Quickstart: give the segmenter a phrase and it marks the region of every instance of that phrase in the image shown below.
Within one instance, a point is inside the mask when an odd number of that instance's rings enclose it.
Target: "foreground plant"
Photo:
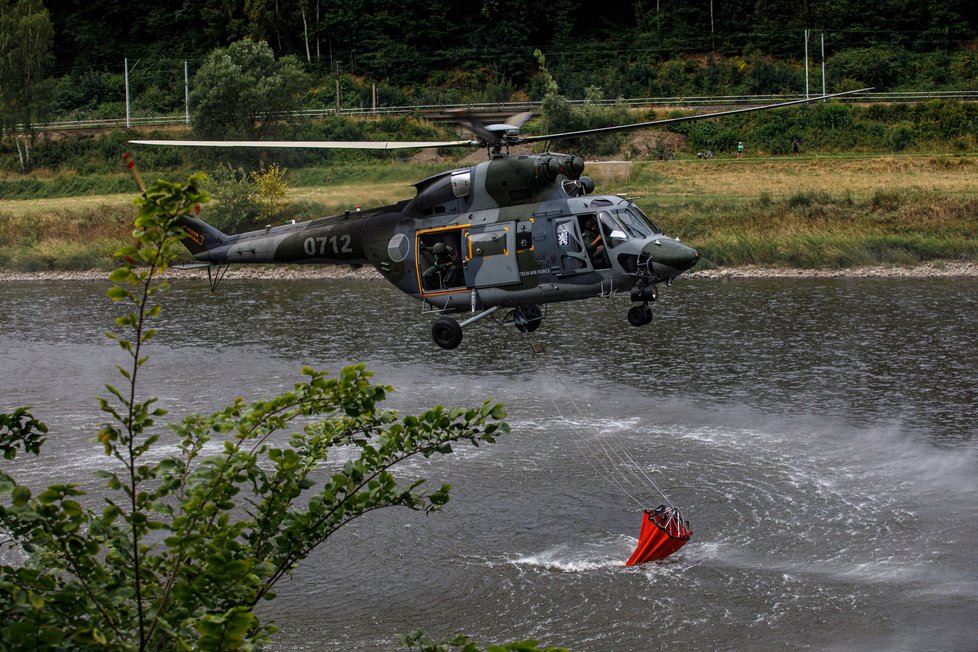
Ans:
[[[432,639],[422,630],[417,630],[407,635],[399,637],[399,642],[411,652],[483,652],[481,648],[467,636],[460,635],[450,640],[437,642]],[[490,645],[485,648],[485,652],[568,652],[567,648],[547,647],[542,649],[534,639],[509,643],[504,645]]]
[[[118,331],[108,334],[126,354],[126,364],[117,367],[124,382],[98,401],[108,420],[96,436],[111,462],[95,473],[106,484],[104,506],[98,510],[75,484],[54,484],[36,494],[0,470],[0,629],[0,648],[9,649],[223,650],[259,647],[275,629],[256,615],[258,601],[272,599],[276,583],[342,526],[374,510],[398,506],[429,513],[448,502],[449,485],[428,491],[424,480],[399,483],[391,468],[410,457],[450,453],[455,442],[490,443],[507,430],[502,407],[488,402],[472,410],[436,408],[403,418],[379,406],[392,388],[372,383],[362,364],[345,368],[334,378],[308,368],[293,389],[273,398],[248,404],[240,400],[211,415],[192,415],[170,426],[174,455],[153,450],[162,435],[156,420],[167,413],[151,398],[140,398],[139,382],[147,361],[144,348],[156,334],[150,323],[161,312],[153,297],[168,286],[162,278],[183,235],[178,219],[207,197],[199,188],[203,177],[193,176],[186,185],[158,182],[139,199],[133,245],[118,252],[128,263],[111,273],[110,298],[129,307],[116,321]],[[0,416],[0,449],[9,460],[20,451],[39,454],[47,428],[23,408]],[[344,464],[327,466],[328,454],[338,447],[353,447],[358,453]]]

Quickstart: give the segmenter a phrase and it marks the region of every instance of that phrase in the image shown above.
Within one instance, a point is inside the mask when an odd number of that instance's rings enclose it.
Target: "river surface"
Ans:
[[[451,501],[441,514],[378,511],[337,534],[283,583],[263,613],[279,626],[273,650],[391,650],[396,636],[420,627],[439,639],[462,631],[485,643],[531,638],[577,650],[976,650],[978,636],[978,279],[681,280],[664,292],[651,327],[633,328],[626,323],[627,300],[595,300],[553,306],[536,336],[546,353],[534,356],[526,336],[486,321],[469,328],[461,348],[448,353],[435,347],[419,304],[377,281],[228,281],[213,296],[202,282],[181,281],[165,296],[159,336],[150,349],[152,381],[147,387],[177,419],[190,411],[215,411],[235,397],[260,398],[290,387],[304,364],[332,370],[364,360],[378,381],[396,386],[389,407],[413,413],[433,404],[476,405],[490,397],[506,404],[513,432],[496,444],[407,465],[401,474],[454,484]],[[88,439],[102,420],[94,398],[114,375],[120,352],[103,337],[115,311],[99,283],[0,283],[0,410],[28,404],[53,432],[40,460],[16,459],[14,472],[30,484],[73,481],[100,492],[90,473],[106,459]],[[681,508],[695,532],[690,543],[667,562],[624,568],[641,524],[638,502],[658,505],[658,494],[622,482],[628,467],[640,468]],[[608,449],[633,461],[610,467],[600,454]]]

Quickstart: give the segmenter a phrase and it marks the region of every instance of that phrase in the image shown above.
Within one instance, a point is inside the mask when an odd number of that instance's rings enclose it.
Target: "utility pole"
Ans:
[[[825,63],[824,38],[824,34],[820,34],[821,40],[821,56],[822,78],[822,96],[826,95],[826,86]]]
[[[711,47],[714,53],[716,49],[715,44],[714,19],[714,5],[713,0],[710,0],[710,17],[711,39]],[[658,5],[657,8],[658,11]]]
[[[809,29],[804,29],[804,43],[805,51],[804,55],[805,77],[805,96],[807,100],[809,97],[809,74],[808,53],[809,49],[808,45],[809,35]]]
[[[340,86],[340,80],[341,68],[338,62],[336,65],[335,88],[335,97],[336,115],[339,116],[341,109]]]
[[[131,69],[128,67],[128,59],[124,57],[124,74],[125,92],[126,114],[126,127],[128,131],[131,127],[131,109],[130,102],[129,79],[129,73],[138,66],[139,61],[138,59]]]
[[[185,59],[184,63],[185,91],[185,121],[188,126],[190,124],[189,103],[189,84],[188,63]]]
[[[124,78],[125,94],[126,116],[126,127],[128,131],[131,127],[130,110],[130,101],[128,77],[129,74],[128,59],[124,57]]]

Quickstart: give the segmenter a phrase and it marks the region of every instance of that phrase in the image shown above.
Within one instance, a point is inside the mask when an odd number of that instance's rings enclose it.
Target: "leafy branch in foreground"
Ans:
[[[483,652],[468,636],[460,635],[448,641],[436,642],[421,630],[417,630],[407,635],[399,637],[399,642],[411,652]],[[549,647],[539,648],[536,640],[526,640],[509,643],[504,645],[490,645],[485,648],[485,652],[568,652],[566,648]]]
[[[163,278],[182,235],[180,217],[207,198],[196,175],[186,184],[156,183],[139,199],[133,244],[118,252],[127,263],[110,274],[109,298],[129,307],[116,321],[117,331],[109,334],[125,354],[126,364],[117,367],[124,384],[106,386],[109,396],[98,400],[107,420],[96,436],[110,462],[94,474],[105,483],[102,509],[75,484],[54,484],[36,494],[0,470],[0,553],[7,562],[0,566],[0,648],[35,649],[204,650],[251,649],[267,641],[274,629],[255,614],[258,601],[273,599],[275,584],[341,527],[374,510],[398,506],[425,512],[437,511],[449,500],[449,485],[429,490],[424,481],[398,482],[392,468],[411,457],[450,454],[456,442],[489,443],[508,430],[502,405],[487,403],[468,409],[433,408],[415,416],[401,416],[380,407],[391,387],[372,383],[363,365],[349,366],[333,377],[306,367],[293,389],[270,399],[247,404],[240,399],[211,415],[192,415],[171,426],[167,440],[174,454],[153,449],[163,435],[156,421],[166,413],[153,398],[141,398],[139,382],[147,359],[144,349],[156,334],[150,323],[161,312],[153,297],[168,286]],[[38,455],[47,428],[23,408],[0,416],[0,449],[9,460],[20,450]],[[329,463],[329,455],[340,446],[355,453],[343,464]]]

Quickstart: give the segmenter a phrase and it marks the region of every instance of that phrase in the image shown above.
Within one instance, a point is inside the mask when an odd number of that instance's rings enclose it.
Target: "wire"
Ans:
[[[556,413],[564,422],[573,427],[577,435],[577,447],[584,455],[585,459],[594,471],[607,482],[618,489],[644,509],[648,509],[648,504],[636,497],[636,493],[645,494],[651,492],[657,493],[669,507],[676,508],[670,498],[632,457],[625,449],[623,444],[612,446],[607,437],[601,437],[596,433],[592,439],[569,418],[563,412],[555,399],[551,399]],[[576,402],[572,402],[580,424],[587,424],[587,416]],[[565,396],[570,394],[569,388],[557,374],[552,376],[561,387]]]

